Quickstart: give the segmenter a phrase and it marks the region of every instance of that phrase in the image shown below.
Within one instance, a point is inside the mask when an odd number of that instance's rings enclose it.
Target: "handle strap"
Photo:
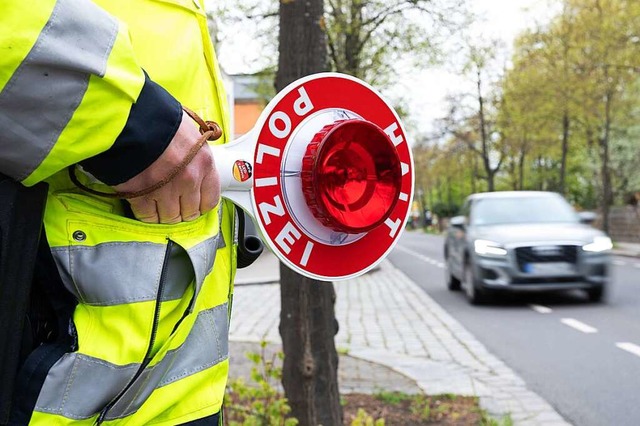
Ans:
[[[193,111],[183,106],[182,108],[186,114],[190,116],[199,126],[199,130],[201,135],[197,142],[189,151],[185,157],[165,178],[146,188],[138,191],[122,192],[116,192],[112,193],[100,191],[90,188],[80,182],[75,173],[75,165],[69,167],[68,171],[71,181],[77,186],[83,190],[94,195],[110,198],[123,199],[131,199],[147,195],[164,186],[181,173],[192,160],[207,141],[214,141],[218,139],[222,136],[222,129],[215,121],[205,121],[201,118]]]

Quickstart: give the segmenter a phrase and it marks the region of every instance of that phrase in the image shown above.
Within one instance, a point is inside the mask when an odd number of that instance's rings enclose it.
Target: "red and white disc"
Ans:
[[[265,241],[279,258],[292,269],[311,277],[324,280],[342,280],[360,275],[378,264],[393,247],[405,226],[410,208],[414,184],[413,161],[404,130],[397,114],[375,89],[358,79],[341,74],[326,73],[314,75],[298,80],[279,93],[263,112],[257,124],[257,138],[253,166],[253,185],[251,196],[256,219]],[[303,195],[301,179],[302,162],[307,146],[315,135],[329,124],[347,119],[361,119],[372,123],[384,131],[395,148],[401,168],[399,196],[388,216],[379,226],[363,233],[346,233],[329,228],[315,218]]]

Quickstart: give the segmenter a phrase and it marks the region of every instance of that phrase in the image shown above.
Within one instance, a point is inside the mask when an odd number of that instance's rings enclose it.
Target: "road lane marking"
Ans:
[[[616,346],[621,349],[640,357],[640,346],[627,342],[623,342],[621,343],[616,343]]]
[[[421,260],[431,264],[438,267],[443,268],[444,264],[433,259],[418,253],[412,250],[398,244],[394,247],[399,250],[412,255],[420,259]]]
[[[560,321],[564,324],[577,330],[587,334],[592,333],[597,333],[597,329],[579,321],[575,319],[571,318],[564,318]]]
[[[553,312],[554,311],[550,308],[545,306],[532,304],[530,305],[529,305],[533,310],[541,314],[548,314]]]
[[[627,264],[627,262],[619,260],[613,260],[612,263],[617,266],[623,266]]]
[[[633,265],[635,268],[639,268],[640,270],[640,264],[637,263]]]

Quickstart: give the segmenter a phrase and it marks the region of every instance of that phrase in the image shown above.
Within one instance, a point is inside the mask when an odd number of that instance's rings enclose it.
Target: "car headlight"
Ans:
[[[492,241],[484,240],[474,240],[474,249],[476,253],[480,255],[484,255],[503,256],[507,254],[507,250],[497,243]]]
[[[592,243],[587,244],[582,247],[583,250],[589,252],[601,252],[610,250],[614,247],[610,238],[605,236],[598,236],[594,238]]]

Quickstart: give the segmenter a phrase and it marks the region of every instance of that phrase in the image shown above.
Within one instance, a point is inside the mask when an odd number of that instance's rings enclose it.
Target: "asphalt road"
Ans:
[[[470,305],[462,292],[451,292],[446,287],[444,277],[443,238],[415,231],[404,233],[399,243],[389,257],[392,263],[404,272],[483,343],[491,352],[503,360],[525,380],[529,387],[548,401],[570,422],[578,426],[635,426],[640,424],[640,259],[620,257],[614,257],[611,288],[606,303],[590,304],[580,292],[549,295],[501,298],[491,305],[478,307]]]

